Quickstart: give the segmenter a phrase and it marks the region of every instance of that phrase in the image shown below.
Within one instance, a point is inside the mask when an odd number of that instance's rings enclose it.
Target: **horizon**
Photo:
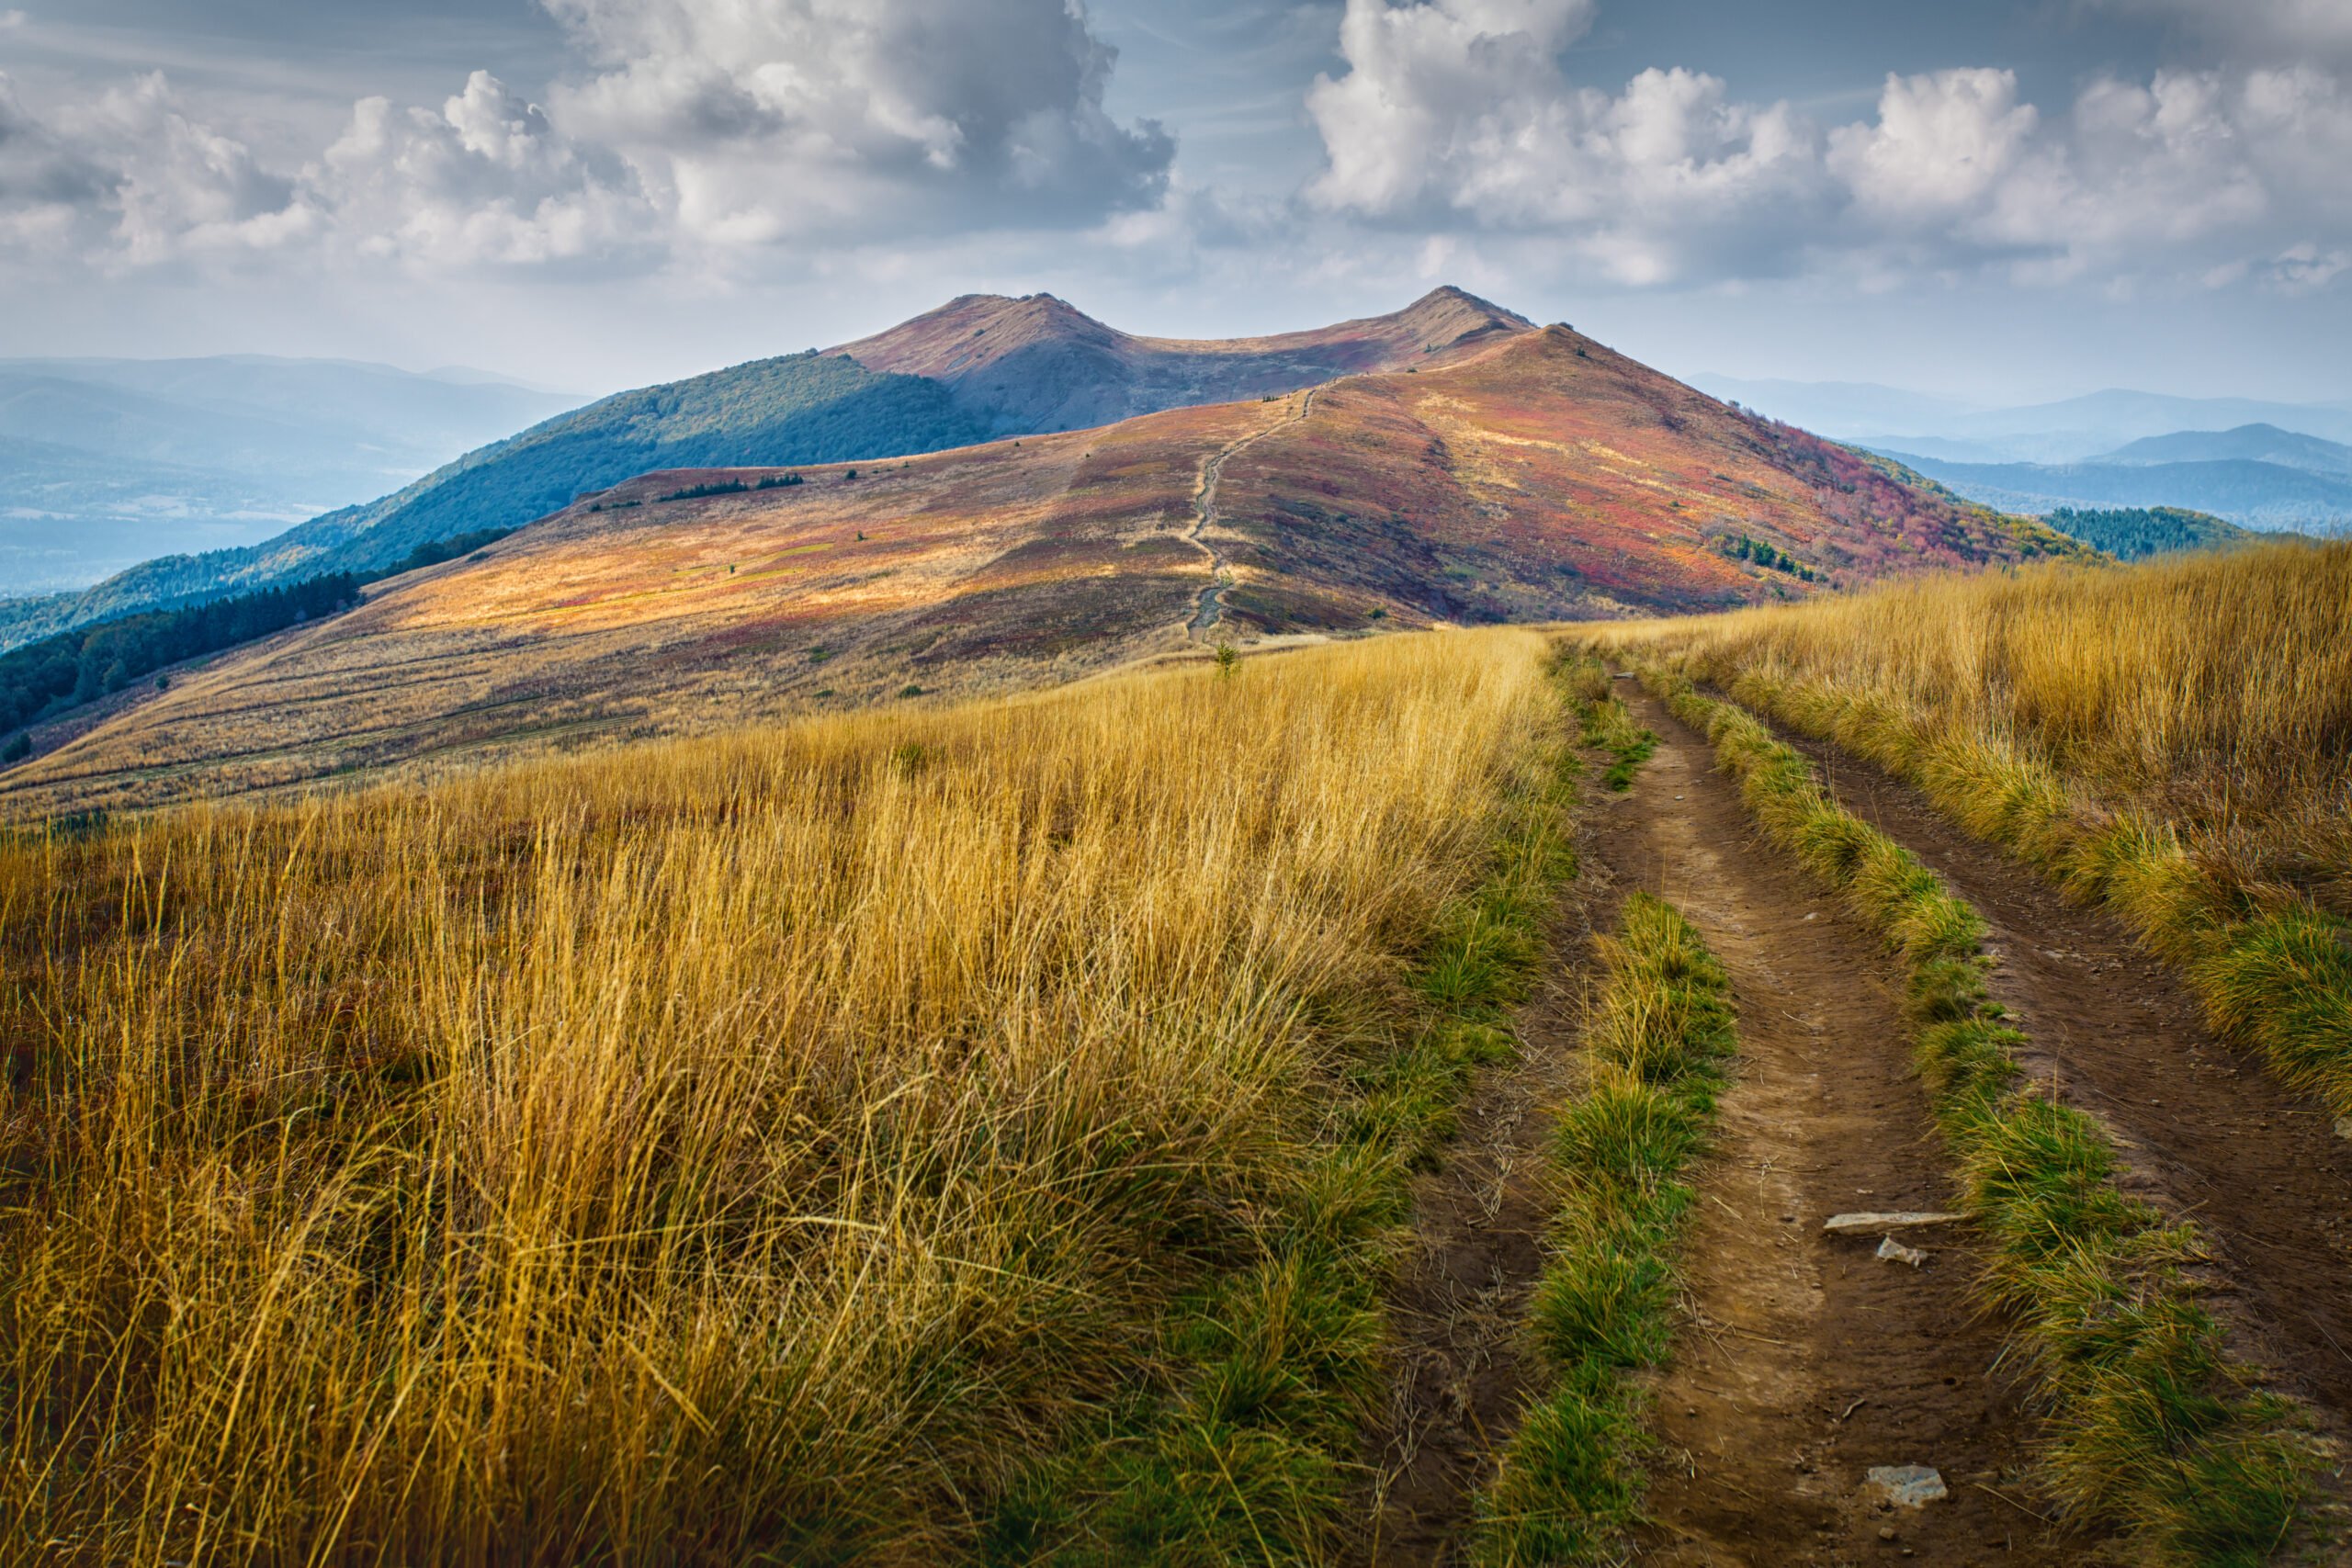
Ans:
[[[1561,320],[1677,377],[1861,383],[2003,407],[2116,389],[2327,404],[2352,399],[2352,380],[2329,345],[2352,338],[2352,209],[2331,174],[2352,146],[2352,26],[2301,0],[2261,0],[2220,17],[2186,0],[2018,0],[1951,15],[1890,17],[1853,0],[1809,0],[1768,18],[1716,0],[1216,1],[1170,17],[1133,1],[991,0],[937,16],[924,0],[855,7],[774,0],[722,15],[692,0],[517,0],[487,13],[447,0],[292,7],[266,0],[85,0],[0,12],[0,279],[42,305],[0,329],[0,358],[273,356],[468,369],[593,395],[875,333],[962,293],[1049,293],[1131,334],[1188,338],[1262,335],[1388,311],[1442,279],[1539,321]]]
[[[1927,383],[1732,375],[1703,367],[1668,371],[1687,383],[1736,382],[1816,390],[1888,391],[1951,403],[1954,413],[1984,412],[2069,403],[2109,396],[2147,396],[2200,402],[2267,402],[2316,409],[2341,409],[2351,398],[2277,398],[2256,391],[2207,389],[2189,393],[2117,384],[2088,385],[2014,405],[1969,397]],[[159,355],[44,354],[0,355],[0,366],[48,363],[153,365],[233,362],[330,365],[429,379],[456,376],[485,378],[526,390],[596,400],[635,389],[633,383],[590,389],[555,385],[481,365],[458,362],[423,365],[341,356],[228,351],[219,353]],[[856,336],[871,336],[955,304],[975,299],[1050,299],[1099,323],[1125,333],[1126,329],[1046,288],[1015,293],[968,293],[953,297],[929,310]],[[799,349],[779,349],[690,370],[668,379],[683,379],[858,341],[850,337],[836,344],[810,344]],[[1451,291],[1517,314],[1508,301],[1489,299],[1448,282],[1385,314],[1396,314],[1431,297]],[[1342,323],[1320,321],[1250,336],[1269,336]],[[1170,335],[1128,332],[1137,337]]]

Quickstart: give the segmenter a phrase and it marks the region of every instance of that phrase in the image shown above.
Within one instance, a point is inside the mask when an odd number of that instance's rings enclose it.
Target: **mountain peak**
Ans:
[[[1525,319],[1452,286],[1445,285],[1397,312],[1269,337],[1195,340],[1137,336],[1112,328],[1050,293],[964,296],[895,328],[831,350],[871,370],[923,377],[949,386],[961,404],[997,434],[1039,433],[1102,424],[1184,404],[1250,400],[1317,385],[1345,375],[1401,369],[1533,329]]]

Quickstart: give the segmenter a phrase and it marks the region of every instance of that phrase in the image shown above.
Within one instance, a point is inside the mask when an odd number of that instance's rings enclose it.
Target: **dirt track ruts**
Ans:
[[[1827,1215],[1852,1210],[1950,1209],[1953,1197],[1923,1088],[1912,1075],[1892,958],[1841,908],[1758,838],[1733,784],[1713,771],[1711,749],[1645,694],[1621,682],[1617,689],[1661,742],[1628,795],[1593,802],[1598,850],[1621,882],[1667,897],[1699,929],[1731,975],[1740,1011],[1740,1058],[1682,1253],[1688,1318],[1679,1325],[1674,1360],[1658,1383],[1645,1562],[1776,1568],[1902,1557],[1935,1564],[2079,1563],[2089,1543],[2052,1528],[2025,1480],[2033,1427],[2011,1372],[2000,1367],[2001,1332],[1978,1313],[1970,1288],[1977,1265],[1966,1226],[1943,1227],[1908,1237],[1931,1254],[1921,1269],[1875,1258],[1876,1238],[1834,1239],[1821,1233]],[[1951,1495],[1919,1510],[1888,1508],[1864,1484],[1869,1468],[1909,1463],[1936,1467]]]
[[[1369,1540],[1350,1560],[1385,1568],[1451,1562],[1462,1543],[1476,1490],[1491,1475],[1494,1457],[1517,1426],[1527,1385],[1525,1325],[1544,1259],[1540,1242],[1550,1207],[1544,1164],[1553,1107],[1574,1089],[1590,928],[1580,886],[1570,887],[1552,924],[1541,979],[1514,1019],[1518,1057],[1483,1072],[1459,1115],[1459,1129],[1438,1168],[1417,1179],[1413,1193],[1413,1248],[1387,1301],[1394,1364],[1388,1402],[1366,1436],[1374,1485]]]
[[[2258,1057],[2235,1052],[2211,1033],[2188,987],[2104,912],[2070,906],[2047,881],[1955,828],[1910,786],[1834,747],[1787,733],[1816,763],[1846,808],[1916,852],[1984,916],[1999,959],[1992,992],[2018,1019],[2035,1047],[2028,1069],[2104,1122],[2118,1137],[2143,1195],[2194,1220],[2216,1256],[2218,1302],[2242,1349],[2286,1389],[2309,1400],[2339,1436],[2352,1416],[2352,1145],[2335,1136],[2330,1115],[2273,1077]]]

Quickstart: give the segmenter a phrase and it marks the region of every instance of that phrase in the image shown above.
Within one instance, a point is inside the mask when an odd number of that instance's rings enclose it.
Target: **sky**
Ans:
[[[1544,321],[1563,321],[1676,374],[1882,382],[1990,403],[2030,402],[2116,386],[2191,394],[2352,401],[2352,0],[0,0],[0,356],[271,354],[476,367],[543,386],[594,393],[861,336],[966,292],[1052,292],[1130,332],[1210,337],[1288,330],[1392,309],[1453,282]]]

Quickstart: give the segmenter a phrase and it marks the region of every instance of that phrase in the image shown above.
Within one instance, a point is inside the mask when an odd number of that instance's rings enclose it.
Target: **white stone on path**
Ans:
[[[1939,1472],[1927,1466],[1905,1465],[1874,1467],[1867,1472],[1867,1483],[1882,1489],[1889,1500],[1902,1506],[1917,1508],[1949,1496],[1948,1490]]]
[[[1928,1259],[1928,1254],[1924,1250],[1907,1247],[1895,1241],[1892,1235],[1884,1236],[1875,1255],[1879,1259],[1905,1263],[1917,1269]]]
[[[1834,1215],[1825,1223],[1824,1230],[1829,1234],[1847,1235],[1960,1222],[1966,1217],[1961,1213],[1928,1212],[1894,1212],[1891,1213],[1855,1213]]]

